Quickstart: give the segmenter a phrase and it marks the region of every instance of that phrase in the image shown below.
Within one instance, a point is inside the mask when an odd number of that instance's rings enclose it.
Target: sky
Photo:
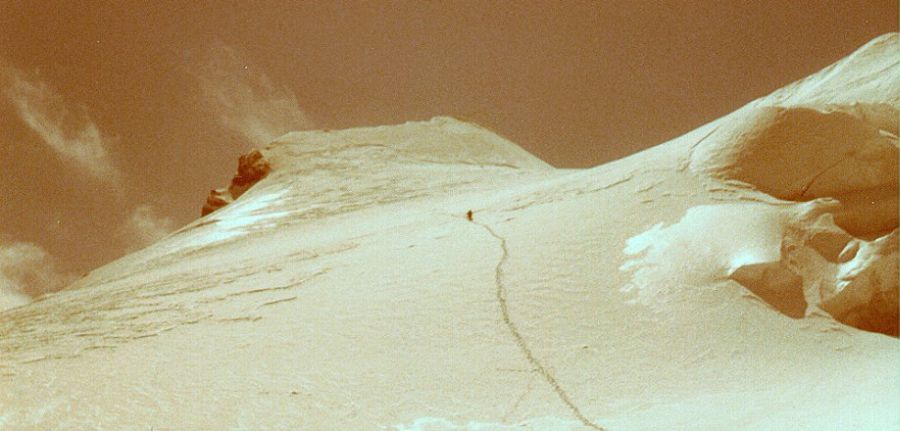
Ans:
[[[0,291],[34,295],[61,287],[79,275],[152,242],[196,218],[210,189],[227,185],[241,154],[290,130],[329,129],[399,123],[446,114],[489,127],[556,167],[590,167],[620,158],[675,137],[834,62],[880,34],[897,30],[897,0],[669,1],[619,0],[550,2],[453,1],[449,2],[128,1],[2,0],[0,8]]]

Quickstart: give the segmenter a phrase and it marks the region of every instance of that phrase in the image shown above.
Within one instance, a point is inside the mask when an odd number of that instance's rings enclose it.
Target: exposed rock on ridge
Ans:
[[[203,206],[200,214],[204,216],[228,204],[237,199],[255,184],[267,176],[271,172],[271,167],[268,161],[259,150],[254,149],[248,153],[240,156],[238,166],[237,172],[232,179],[230,184],[227,188],[211,190],[206,202]]]

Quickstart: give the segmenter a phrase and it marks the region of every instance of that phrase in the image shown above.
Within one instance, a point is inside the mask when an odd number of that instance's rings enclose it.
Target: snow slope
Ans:
[[[900,69],[897,34],[882,36],[833,66],[672,141],[615,162],[585,170],[555,170],[487,130],[448,118],[386,127],[288,134],[262,150],[273,171],[232,203],[191,224],[158,243],[97,270],[64,291],[0,315],[0,429],[28,429],[583,430],[710,429],[891,430],[900,428],[900,346],[897,333],[897,111],[900,107]]]

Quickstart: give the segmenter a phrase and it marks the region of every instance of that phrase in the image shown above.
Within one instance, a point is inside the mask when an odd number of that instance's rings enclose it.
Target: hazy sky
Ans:
[[[897,30],[897,0],[835,1],[700,1],[356,2],[40,1],[1,0],[0,5],[0,279],[0,284],[55,280],[96,267],[197,217],[209,189],[227,184],[241,152],[290,130],[388,124],[448,115],[485,125],[559,167],[588,167],[612,160],[670,139],[833,62],[879,34]]]

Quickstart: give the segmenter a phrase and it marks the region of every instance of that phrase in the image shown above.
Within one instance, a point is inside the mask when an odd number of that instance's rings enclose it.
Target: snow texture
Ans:
[[[266,175],[251,175],[211,213],[149,246],[92,272],[61,291],[0,314],[0,429],[183,429],[586,430],[707,429],[900,430],[900,346],[897,339],[898,246],[897,113],[900,108],[900,63],[896,33],[880,37],[834,65],[680,137],[624,159],[586,170],[554,169],[512,143],[478,126],[445,117],[393,126],[289,133],[260,148],[252,159],[267,164]]]

